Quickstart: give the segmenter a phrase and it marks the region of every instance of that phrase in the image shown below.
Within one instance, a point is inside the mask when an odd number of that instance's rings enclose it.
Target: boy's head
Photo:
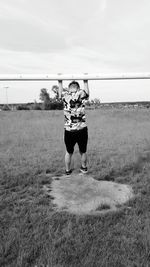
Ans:
[[[69,84],[68,88],[69,86],[69,91],[74,92],[80,89],[80,86],[78,82],[74,81],[73,81]]]

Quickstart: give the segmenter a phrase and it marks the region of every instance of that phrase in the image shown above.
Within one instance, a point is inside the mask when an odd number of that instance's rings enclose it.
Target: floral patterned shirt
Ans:
[[[89,96],[88,95],[85,91],[80,89],[81,90],[79,90],[75,92],[64,92],[62,96],[62,99],[64,103],[64,120],[65,120],[64,124],[64,128],[69,131],[73,131],[82,129],[85,127],[87,127],[86,123],[85,110],[85,104],[86,98],[87,100]]]

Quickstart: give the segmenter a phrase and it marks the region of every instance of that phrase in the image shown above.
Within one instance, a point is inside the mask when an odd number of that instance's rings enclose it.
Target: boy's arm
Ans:
[[[84,99],[88,99],[89,97],[89,91],[88,80],[84,80],[84,88],[81,93],[81,98]]]
[[[88,80],[84,80],[84,90],[86,93],[89,98],[89,91]]]
[[[59,87],[58,85],[58,98],[61,99],[62,99],[62,98],[67,91],[68,93],[68,88],[63,88],[63,84],[62,80],[59,80],[58,83]]]

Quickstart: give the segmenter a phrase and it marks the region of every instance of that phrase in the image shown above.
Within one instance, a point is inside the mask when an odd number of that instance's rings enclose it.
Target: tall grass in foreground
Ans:
[[[136,197],[125,205],[124,209],[117,212],[99,216],[78,216],[65,213],[56,213],[51,203],[51,198],[45,195],[42,189],[43,185],[51,182],[51,177],[64,173],[64,158],[65,148],[63,142],[63,111],[34,111],[0,112],[0,266],[14,267],[51,266],[92,266],[129,267],[150,266],[150,110],[117,110],[95,110],[86,112],[89,129],[88,155],[89,175],[99,180],[103,179],[132,184]],[[73,164],[74,172],[79,172],[80,158],[76,146]]]

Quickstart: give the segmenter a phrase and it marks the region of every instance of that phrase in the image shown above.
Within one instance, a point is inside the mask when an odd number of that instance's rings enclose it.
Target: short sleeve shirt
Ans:
[[[85,127],[87,127],[86,123],[85,110],[85,102],[87,98],[88,100],[88,94],[83,90],[79,90],[76,92],[67,92],[63,93],[62,99],[64,103],[64,128],[69,131],[73,131],[82,129]],[[82,93],[82,98],[81,96]]]

